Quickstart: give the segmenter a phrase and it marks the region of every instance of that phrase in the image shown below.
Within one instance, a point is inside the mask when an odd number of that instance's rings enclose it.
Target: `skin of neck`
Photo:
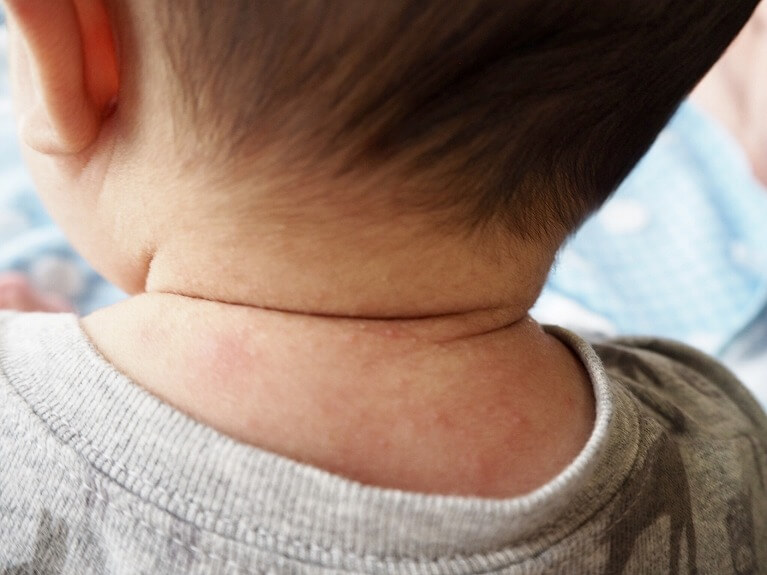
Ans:
[[[545,333],[528,315],[549,269],[552,253],[515,239],[491,246],[456,234],[441,234],[418,217],[406,216],[357,220],[319,206],[308,215],[265,208],[251,213],[269,214],[272,219],[249,217],[249,226],[232,225],[204,210],[178,219],[147,260],[144,291],[126,302],[83,319],[83,328],[106,357],[132,379],[182,411],[232,437],[367,484],[433,493],[503,497],[524,494],[550,480],[578,455],[591,433],[594,416],[593,394],[582,365],[562,343]]]

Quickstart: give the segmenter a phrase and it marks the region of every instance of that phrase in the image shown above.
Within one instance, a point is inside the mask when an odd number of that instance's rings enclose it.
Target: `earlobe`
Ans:
[[[119,77],[114,38],[104,0],[7,0],[6,5],[10,19],[12,48],[11,53],[22,138],[29,147],[47,155],[72,155],[80,153],[93,143],[100,132],[106,113],[113,105],[119,89]]]

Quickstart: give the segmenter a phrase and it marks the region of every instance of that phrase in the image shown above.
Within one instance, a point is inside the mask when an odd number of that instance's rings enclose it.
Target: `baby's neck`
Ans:
[[[267,310],[165,294],[145,294],[84,319],[83,326],[102,353],[133,380],[180,410],[234,438],[368,484],[425,492],[502,497],[520,495],[547,482],[577,456],[590,435],[594,416],[592,389],[582,366],[569,350],[526,316],[510,317],[500,309],[407,320],[373,320],[333,318]]]

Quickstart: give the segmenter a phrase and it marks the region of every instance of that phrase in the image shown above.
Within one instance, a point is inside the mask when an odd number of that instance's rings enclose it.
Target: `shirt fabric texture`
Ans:
[[[622,339],[591,345],[563,328],[546,328],[576,351],[590,374],[597,406],[594,432],[580,456],[555,479],[527,496],[503,500],[424,495],[362,485],[230,439],[172,409],[116,371],[90,344],[73,315],[0,313],[0,574],[342,574],[644,574],[716,574],[767,573],[767,417],[752,397],[724,367],[689,347],[656,339]]]

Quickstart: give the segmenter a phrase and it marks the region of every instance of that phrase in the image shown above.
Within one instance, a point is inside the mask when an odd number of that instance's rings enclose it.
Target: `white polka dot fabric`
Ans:
[[[617,236],[633,234],[637,234],[647,229],[651,222],[651,210],[638,200],[626,197],[616,197],[614,200],[605,205],[598,215],[598,220],[599,224],[607,233]]]

